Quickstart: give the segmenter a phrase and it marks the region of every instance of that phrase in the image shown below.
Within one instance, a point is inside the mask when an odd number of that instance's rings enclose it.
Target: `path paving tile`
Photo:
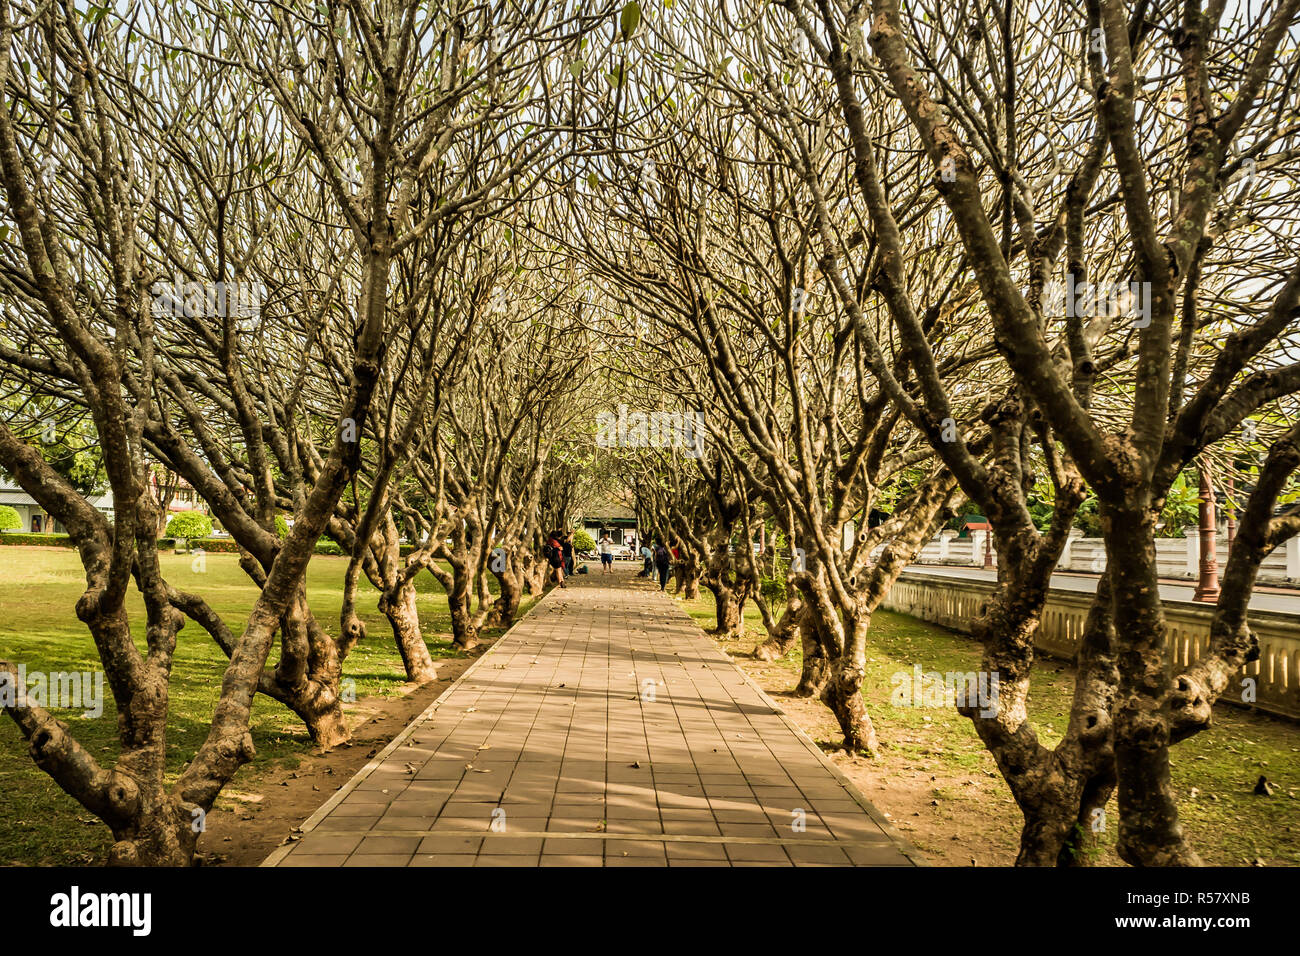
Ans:
[[[274,851],[264,866],[737,866],[914,865],[924,861],[819,751],[669,597],[624,571],[576,577],[571,587],[553,591],[302,826],[302,835]]]

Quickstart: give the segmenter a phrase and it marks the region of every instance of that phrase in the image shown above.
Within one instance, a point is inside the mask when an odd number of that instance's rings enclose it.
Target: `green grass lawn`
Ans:
[[[13,546],[0,548],[0,660],[26,664],[29,671],[102,671],[89,633],[74,614],[74,604],[84,589],[84,577],[76,551]],[[0,864],[82,864],[102,861],[110,841],[108,830],[33,764],[22,736],[11,720],[0,716]],[[206,737],[227,659],[202,628],[190,621],[179,634],[171,682],[168,732],[169,772],[178,773]],[[190,555],[162,555],[163,573],[173,585],[202,595],[238,635],[258,592],[237,565],[237,555],[208,553],[204,573],[195,573]],[[357,697],[396,696],[406,677],[387,621],[376,609],[378,594],[362,577],[357,604],[368,630],[368,639],[352,651],[345,664],[345,676],[355,680]],[[258,756],[240,777],[271,765],[294,766],[298,755],[312,748],[304,727],[293,713],[277,702],[258,694],[253,711],[251,729]],[[310,607],[329,632],[337,633],[346,558],[316,555],[310,563],[307,578]],[[428,573],[418,578],[420,620],[433,658],[458,656],[450,642],[450,619],[442,589]],[[109,766],[116,758],[116,712],[106,687],[104,714],[89,720],[76,711],[56,711],[86,748]],[[135,634],[143,652],[144,607],[133,591]]]
[[[1216,708],[1213,727],[1175,746],[1172,752],[1172,773],[1184,825],[1203,860],[1220,865],[1240,865],[1258,858],[1275,865],[1300,865],[1300,725],[1222,704]],[[891,676],[919,664],[924,671],[969,672],[979,669],[980,647],[969,638],[910,617],[883,611],[873,617],[863,695],[888,758],[903,757],[906,762],[938,764],[948,771],[984,774],[994,766],[968,720],[949,708],[896,707],[890,704]],[[1073,689],[1073,669],[1065,662],[1041,657],[1035,668],[1030,701],[1032,720],[1043,743],[1053,746],[1065,731]],[[734,654],[747,651],[766,635],[756,608],[746,608],[745,621],[751,640],[723,644]],[[704,628],[714,626],[713,600],[706,591],[698,601],[681,603]],[[796,685],[802,658],[797,647],[780,665],[789,672],[788,689]],[[1252,790],[1262,774],[1278,788],[1272,797],[1256,796]],[[988,809],[1013,815],[1018,827],[1019,814],[999,777],[996,784],[1007,795],[1000,808]],[[1111,826],[1101,862],[1119,863],[1112,849],[1115,828]],[[1106,812],[1112,821],[1119,819],[1114,799]]]

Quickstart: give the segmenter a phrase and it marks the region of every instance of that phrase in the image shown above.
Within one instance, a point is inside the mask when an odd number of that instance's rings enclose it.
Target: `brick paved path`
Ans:
[[[277,849],[263,865],[347,866],[492,865],[909,865],[922,859],[716,646],[673,601],[622,569],[614,575],[578,576],[570,588],[553,592],[474,664],[447,692],[304,824],[302,838]]]

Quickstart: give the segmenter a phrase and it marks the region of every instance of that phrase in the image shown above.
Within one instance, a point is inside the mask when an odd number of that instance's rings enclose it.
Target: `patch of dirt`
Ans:
[[[495,641],[487,639],[468,656],[436,661],[437,679],[424,685],[404,684],[399,698],[367,697],[345,706],[346,718],[354,733],[351,741],[329,752],[311,751],[302,754],[296,767],[278,767],[245,777],[241,773],[223,793],[206,819],[206,828],[197,845],[206,865],[231,866],[257,866],[299,826],[435,700]]]
[[[790,693],[799,675],[787,665],[759,661],[750,656],[758,641],[748,635],[742,639],[720,642],[720,647],[807,734],[822,747],[824,753],[933,866],[1011,866],[1014,862],[1019,845],[1021,815],[988,757],[985,766],[972,772],[945,767],[942,757],[943,738],[939,732],[898,728],[888,730],[889,741],[875,760],[848,754],[828,743],[842,737],[830,709],[816,699],[795,698]],[[876,727],[884,738],[886,728]]]

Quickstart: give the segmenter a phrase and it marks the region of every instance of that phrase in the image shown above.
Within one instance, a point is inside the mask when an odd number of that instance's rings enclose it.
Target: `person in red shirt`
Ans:
[[[567,588],[564,576],[564,566],[565,562],[562,541],[562,533],[558,530],[551,533],[544,548],[544,556],[553,569],[558,585],[562,588]]]

